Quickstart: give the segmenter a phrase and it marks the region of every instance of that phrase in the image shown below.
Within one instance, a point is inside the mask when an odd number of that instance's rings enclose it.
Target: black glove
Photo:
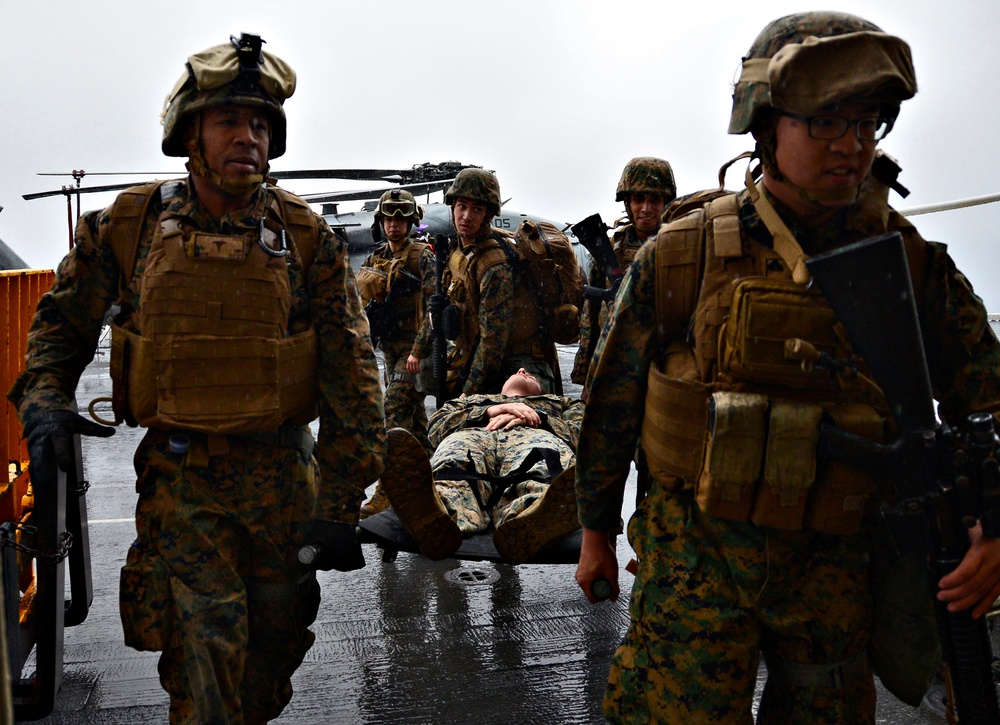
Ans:
[[[114,434],[114,428],[101,425],[69,410],[51,410],[33,416],[24,424],[24,435],[28,442],[29,456],[36,473],[42,468],[50,476],[55,476],[55,471],[49,468],[53,456],[60,469],[64,471],[71,471],[75,464],[75,454],[73,440],[74,434],[102,437],[108,437]],[[33,480],[40,477],[36,475]]]
[[[359,569],[366,565],[360,543],[357,538],[355,525],[318,519],[312,519],[307,528],[303,549],[300,549],[300,562],[306,547],[312,547],[310,553],[313,557],[307,564],[313,568],[326,571],[333,569],[344,572]]]

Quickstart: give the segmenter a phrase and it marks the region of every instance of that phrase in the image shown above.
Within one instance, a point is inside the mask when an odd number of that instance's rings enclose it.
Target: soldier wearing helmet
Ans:
[[[429,245],[411,235],[423,216],[423,209],[417,203],[412,193],[404,189],[391,189],[381,196],[374,217],[372,231],[378,244],[360,268],[357,276],[359,288],[376,344],[382,350],[384,363],[385,403],[384,417],[387,430],[398,427],[408,430],[430,453],[432,449],[427,438],[426,389],[419,383],[417,374],[408,372],[406,362],[411,353],[425,313],[425,301],[434,292],[434,255]],[[380,482],[372,498],[361,507],[362,519],[390,507]]]
[[[122,308],[112,324],[114,420],[148,428],[135,454],[137,481],[136,536],[121,574],[120,601],[126,645],[160,652],[159,681],[170,697],[170,722],[263,722],[276,718],[292,696],[291,677],[315,638],[308,628],[315,618],[320,596],[315,574],[297,561],[298,548],[308,543],[321,548],[319,568],[349,570],[365,565],[354,533],[363,491],[381,472],[384,443],[381,388],[367,325],[345,244],[303,200],[266,182],[270,160],[285,152],[286,128],[283,104],[295,89],[295,74],[282,60],[262,50],[259,36],[246,35],[190,57],[163,113],[163,153],[188,158],[188,178],[127,189],[107,209],[80,217],[75,246],[60,266],[52,289],[41,300],[28,338],[26,368],[7,393],[23,421],[37,486],[54,459],[60,463],[72,434],[107,436],[115,431],[73,413],[76,382],[95,352],[106,310],[115,302]],[[306,425],[320,415],[318,445]]]
[[[627,531],[639,559],[629,630],[613,661],[603,709],[611,722],[750,722],[760,655],[769,670],[756,722],[874,723],[875,693],[871,668],[898,664],[869,654],[873,615],[869,571],[872,525],[862,514],[891,483],[860,460],[846,464],[817,455],[820,420],[880,443],[891,412],[880,390],[766,351],[767,339],[815,341],[851,360],[850,345],[826,299],[810,288],[805,258],[893,230],[902,234],[940,416],[952,426],[973,411],[1000,412],[1000,348],[981,302],[941,245],[927,242],[887,201],[897,168],[876,149],[917,87],[908,44],[864,20],[844,13],[808,12],[780,18],[766,26],[747,54],[734,93],[730,133],[751,133],[756,143],[743,192],[706,194],[684,214],[667,222],[635,257],[595,352],[577,459],[577,500],[584,538],[576,579],[592,602],[594,581],[608,579],[617,597],[618,565],[614,549],[625,483],[638,442],[648,463],[650,480]],[[1000,545],[975,525],[971,550],[958,570],[941,580],[939,598],[981,617],[1000,590]],[[917,705],[938,663],[931,647],[915,648],[917,656],[892,673],[896,695]]]
[[[552,364],[555,360],[555,347],[541,327],[541,321],[527,315],[519,320],[514,310],[535,310],[532,290],[519,283],[515,268],[517,253],[511,245],[511,233],[493,227],[492,221],[501,209],[500,187],[496,176],[487,170],[473,167],[461,170],[445,194],[445,200],[452,208],[452,218],[457,238],[452,244],[445,284],[451,306],[457,311],[459,321],[456,342],[447,355],[449,395],[495,393],[509,375],[523,368],[540,380],[545,392],[556,392],[556,379]],[[430,356],[431,346],[428,319],[407,365],[411,372],[419,371],[420,361]]]
[[[615,224],[612,239],[612,246],[622,272],[626,272],[640,247],[660,227],[660,219],[666,207],[676,196],[676,185],[670,164],[665,160],[653,157],[637,157],[630,160],[624,168],[616,190],[616,201],[624,202],[627,222],[620,220]],[[581,320],[581,337],[571,376],[573,383],[584,384],[598,336],[610,310],[610,304],[598,299],[589,299]],[[601,288],[606,287],[608,282],[596,264],[591,266],[589,284]]]

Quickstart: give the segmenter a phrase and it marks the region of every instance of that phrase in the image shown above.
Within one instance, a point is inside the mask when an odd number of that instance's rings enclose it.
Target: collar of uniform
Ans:
[[[240,233],[258,227],[260,219],[269,212],[280,220],[278,212],[269,202],[271,195],[263,184],[254,192],[249,205],[237,211],[228,213],[217,219],[202,206],[196,195],[189,175],[184,190],[173,199],[166,209],[174,215],[187,217],[199,230],[223,233]]]

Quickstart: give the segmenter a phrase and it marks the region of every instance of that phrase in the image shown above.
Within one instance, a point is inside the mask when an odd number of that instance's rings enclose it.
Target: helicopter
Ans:
[[[433,238],[436,234],[453,235],[450,207],[441,201],[429,202],[431,194],[445,191],[460,171],[467,168],[484,168],[455,161],[439,163],[420,163],[406,169],[332,169],[271,171],[268,178],[269,184],[288,179],[338,179],[362,181],[388,182],[390,186],[375,189],[342,191],[299,195],[308,203],[321,205],[321,215],[334,230],[342,233],[347,240],[352,257],[369,252],[377,242],[381,231],[373,229],[374,215],[379,197],[389,188],[408,189],[416,197],[425,196],[424,217],[415,233]],[[122,190],[135,184],[123,183],[85,187],[80,184],[85,176],[105,175],[109,176],[136,175],[161,178],[181,177],[182,173],[129,172],[118,174],[111,172],[89,172],[76,170],[62,174],[39,173],[44,176],[71,175],[76,183],[59,189],[22,195],[27,200],[63,195],[66,199],[69,230],[69,248],[73,247],[74,227],[72,200],[76,199],[76,219],[80,216],[80,196],[84,194]],[[495,227],[513,232],[523,220],[547,222],[562,230],[575,245],[576,241],[568,223],[559,223],[543,217],[506,209],[509,198],[501,203],[501,212],[491,220]],[[340,204],[353,201],[364,201],[361,210],[340,212]]]

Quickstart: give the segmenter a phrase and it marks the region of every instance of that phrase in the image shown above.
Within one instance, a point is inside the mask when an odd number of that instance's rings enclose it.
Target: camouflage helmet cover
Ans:
[[[414,196],[410,191],[403,189],[390,189],[383,193],[376,209],[374,220],[376,224],[380,225],[384,217],[400,216],[409,219],[412,224],[417,224],[423,217],[423,208],[417,204]]]
[[[232,36],[229,43],[213,47],[189,57],[184,72],[167,98],[161,116],[164,132],[161,145],[164,155],[182,157],[189,155],[183,137],[185,119],[206,109],[226,105],[237,105],[261,108],[268,114],[271,125],[269,158],[277,158],[285,152],[287,121],[281,104],[294,93],[296,82],[295,72],[285,62],[260,48],[264,41],[257,36],[244,34],[238,39]]]
[[[671,166],[667,161],[653,157],[637,157],[632,159],[626,164],[617,187],[616,196],[616,201],[624,201],[628,194],[643,192],[664,194],[668,203],[676,197],[676,185]]]
[[[761,109],[778,108],[808,115],[828,104],[852,98],[874,100],[888,104],[890,109],[897,110],[899,102],[912,98],[916,91],[916,83],[909,46],[899,38],[883,33],[879,27],[859,17],[840,12],[807,12],[783,17],[768,24],[756,39],[744,59],[742,73],[734,88],[729,134],[740,134],[748,132]]]
[[[464,168],[459,172],[454,181],[445,194],[445,203],[451,206],[459,198],[465,198],[486,204],[492,210],[490,217],[500,214],[501,200],[499,182],[494,174],[483,168]]]

